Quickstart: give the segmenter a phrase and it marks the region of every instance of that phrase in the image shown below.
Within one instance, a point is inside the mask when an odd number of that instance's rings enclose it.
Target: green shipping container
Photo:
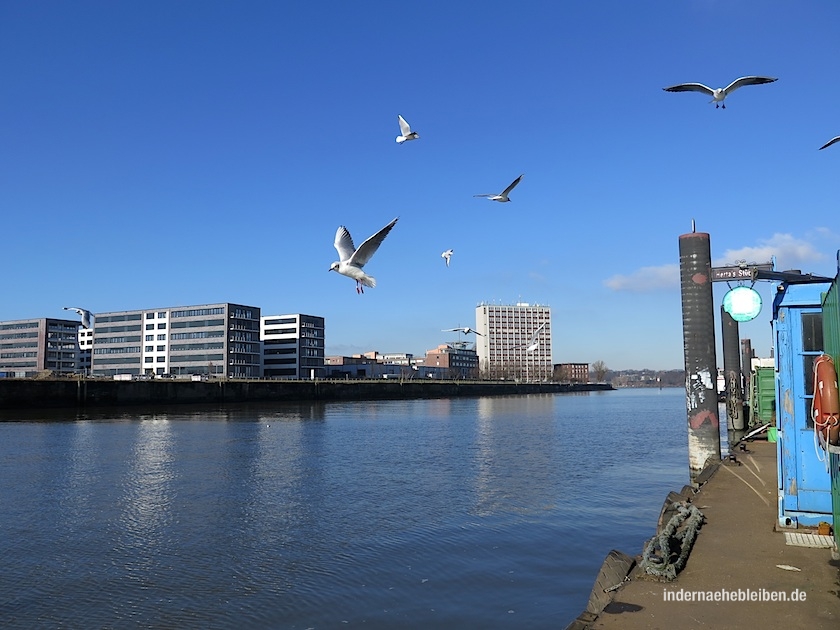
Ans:
[[[750,373],[750,389],[749,404],[750,414],[749,423],[750,427],[757,427],[769,423],[775,426],[776,414],[776,402],[775,369],[771,367],[757,367]]]

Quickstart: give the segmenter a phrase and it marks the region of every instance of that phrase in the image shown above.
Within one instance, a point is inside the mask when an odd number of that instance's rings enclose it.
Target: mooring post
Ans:
[[[724,373],[726,388],[727,429],[737,431],[743,431],[745,427],[743,408],[743,391],[742,384],[739,327],[738,322],[721,305],[721,318]]]
[[[718,463],[721,457],[720,440],[720,429],[716,383],[717,373],[715,347],[713,295],[710,273],[711,265],[710,242],[709,234],[693,232],[679,236],[681,293],[684,343],[689,462],[690,479],[693,483],[708,463]]]

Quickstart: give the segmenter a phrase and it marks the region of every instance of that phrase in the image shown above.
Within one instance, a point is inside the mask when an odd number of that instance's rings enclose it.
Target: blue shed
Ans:
[[[823,352],[823,332],[822,295],[830,286],[829,282],[780,283],[773,305],[773,328],[776,356],[776,420],[778,431],[777,450],[779,503],[778,524],[784,527],[815,526],[821,521],[832,522],[831,482],[825,459],[826,453],[816,445],[810,410],[813,396],[813,362]]]

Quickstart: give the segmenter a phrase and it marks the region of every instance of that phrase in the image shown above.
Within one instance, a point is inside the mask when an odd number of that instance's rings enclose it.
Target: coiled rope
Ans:
[[[677,511],[658,535],[653,537],[646,545],[640,566],[648,574],[660,577],[670,581],[675,579],[677,574],[682,570],[686,563],[697,534],[705,519],[704,515],[693,505],[687,503],[675,504]]]

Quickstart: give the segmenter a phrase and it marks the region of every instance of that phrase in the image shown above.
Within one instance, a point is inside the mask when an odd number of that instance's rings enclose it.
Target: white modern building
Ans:
[[[476,349],[481,377],[491,379],[512,379],[526,381],[543,381],[552,379],[553,368],[551,352],[551,315],[549,306],[520,302],[513,305],[497,305],[482,303],[476,307]]]
[[[262,349],[262,369],[264,377],[274,379],[301,379],[324,378],[326,374],[324,363],[325,331],[325,318],[300,313],[271,316],[261,316],[260,321],[260,338]]]
[[[260,311],[259,307],[225,303],[185,306],[102,313],[95,314],[93,334],[92,374],[100,376],[111,376],[120,374],[186,377],[193,375],[205,375],[232,378],[259,378],[261,374],[260,347]]]

